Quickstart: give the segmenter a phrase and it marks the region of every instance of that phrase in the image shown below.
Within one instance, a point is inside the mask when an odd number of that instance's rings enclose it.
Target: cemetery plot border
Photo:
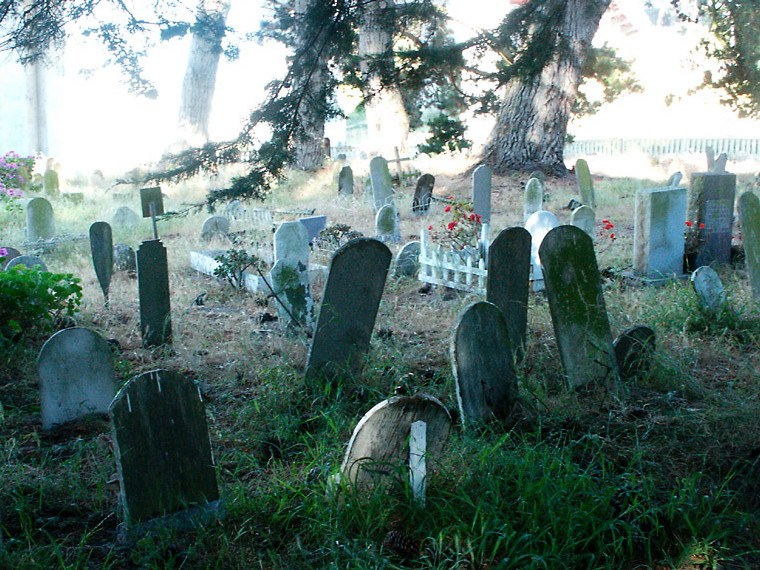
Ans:
[[[485,295],[486,291],[487,270],[485,257],[476,260],[471,256],[466,256],[464,260],[453,252],[447,252],[441,245],[433,245],[427,229],[422,229],[421,234],[419,263],[420,267],[418,277],[420,281],[436,285],[441,285],[455,289]],[[481,234],[480,247],[481,251],[488,251],[488,224],[483,224]]]

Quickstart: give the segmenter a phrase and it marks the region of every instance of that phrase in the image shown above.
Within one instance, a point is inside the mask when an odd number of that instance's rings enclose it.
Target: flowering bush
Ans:
[[[695,254],[698,252],[703,242],[701,235],[701,230],[704,230],[706,224],[688,220],[685,223],[686,228],[684,233],[685,245],[684,251],[686,255]]]
[[[474,207],[472,203],[464,200],[453,200],[453,197],[449,196],[450,203],[445,206],[444,212],[450,215],[445,223],[442,231],[436,231],[431,224],[427,230],[434,232],[432,237],[444,245],[450,247],[452,251],[456,253],[473,255],[477,257],[479,250],[479,243],[482,227],[482,217],[474,212]]]
[[[6,210],[10,211],[21,208],[16,201],[23,196],[23,189],[28,189],[31,181],[31,175],[35,161],[34,157],[22,157],[13,151],[9,151],[0,158],[0,202],[5,203]]]

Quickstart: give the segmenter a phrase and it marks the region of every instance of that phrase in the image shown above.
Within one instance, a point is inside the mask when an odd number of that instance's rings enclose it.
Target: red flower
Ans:
[[[616,235],[613,233],[611,233],[609,237],[610,237],[611,240],[615,240],[616,239]]]
[[[699,225],[699,229],[701,230],[705,228],[705,224],[704,223],[700,223]]]
[[[476,214],[472,213],[470,213],[468,217],[469,220],[471,221],[475,221],[476,219]]]
[[[431,225],[429,225],[427,229],[429,230],[433,230],[433,226]]]
[[[482,215],[478,214],[475,214],[475,221],[479,223],[482,221]]]
[[[451,210],[451,206],[447,206],[442,210],[445,212],[450,212]]]
[[[686,221],[685,223],[687,227],[691,227],[693,226],[693,222],[691,221]]]
[[[604,224],[608,224],[611,222],[607,219],[603,219],[602,222]]]
[[[454,229],[457,225],[457,223],[456,221],[452,221],[447,225],[447,229],[450,231]]]

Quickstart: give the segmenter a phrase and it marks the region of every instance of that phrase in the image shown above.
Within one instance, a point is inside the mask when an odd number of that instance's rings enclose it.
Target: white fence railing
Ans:
[[[725,153],[732,159],[742,157],[760,156],[760,138],[642,138],[640,139],[605,139],[578,141],[567,144],[564,149],[565,157],[580,157],[588,155],[617,155],[632,152],[640,152],[649,156],[657,156],[705,152],[711,147],[716,154]]]
[[[433,243],[427,229],[422,229],[419,262],[420,267],[418,277],[420,281],[437,285],[441,285],[451,288],[471,292],[482,295],[486,295],[486,279],[487,275],[486,260],[488,248],[488,224],[483,224],[479,244],[479,253],[470,255],[445,249],[442,245]]]

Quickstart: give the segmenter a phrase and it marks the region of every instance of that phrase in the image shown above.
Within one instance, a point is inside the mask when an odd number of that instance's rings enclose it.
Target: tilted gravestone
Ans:
[[[466,307],[460,314],[456,322],[450,345],[450,353],[458,403],[462,424],[467,427],[492,418],[505,419],[512,413],[517,396],[517,383],[514,367],[513,354],[505,319],[500,309],[491,303],[485,302],[476,302]]]
[[[686,217],[686,188],[667,187],[641,190],[637,192],[635,206],[633,269],[635,276],[656,280],[671,278],[683,274],[684,252],[684,221]]]
[[[224,216],[215,215],[207,218],[204,221],[201,228],[201,239],[205,241],[209,241],[215,238],[224,238],[229,234],[230,228],[230,222],[228,218]]]
[[[138,223],[140,219],[140,216],[130,208],[126,206],[121,206],[116,211],[112,219],[113,225],[118,227],[129,228],[135,227]]]
[[[540,253],[552,321],[562,363],[570,386],[577,387],[593,382],[609,383],[618,381],[617,365],[612,345],[611,333],[603,295],[601,277],[597,264],[592,240],[585,232],[573,226],[560,226],[548,232],[540,248]]]
[[[531,234],[531,278],[533,282],[533,289],[535,292],[544,290],[544,281],[539,252],[540,246],[545,236],[550,230],[559,226],[559,222],[555,215],[550,212],[544,210],[540,210],[530,215],[528,219],[525,223],[525,229]]]
[[[309,235],[306,226],[299,221],[283,222],[275,232],[274,247],[275,263],[270,272],[271,284],[277,299],[277,305],[280,322],[291,328],[298,326],[306,327],[311,330],[313,323],[313,302],[310,291],[310,285],[308,272],[309,256]]]
[[[613,343],[613,347],[621,379],[626,380],[637,378],[644,378],[651,368],[656,346],[655,332],[649,327],[642,325],[635,325],[622,332]]]
[[[116,243],[113,248],[113,257],[114,265],[117,271],[136,272],[137,268],[136,253],[132,247],[123,243]]]
[[[308,266],[310,249],[309,244],[309,235],[305,225],[297,221],[282,222],[276,230],[274,236],[274,261],[284,260],[291,264],[300,263],[305,266]]]
[[[33,269],[44,272],[48,271],[47,267],[43,260],[37,256],[31,255],[19,255],[10,260],[5,266],[5,270],[9,270],[13,267],[18,266],[23,266],[29,269]]]
[[[531,259],[531,235],[527,230],[517,227],[502,230],[490,246],[488,252],[488,269],[486,285],[486,300],[495,305],[501,310],[506,321],[509,340],[516,359],[521,360],[524,353],[527,322],[529,287]]]
[[[593,182],[587,161],[584,159],[577,159],[575,166],[575,171],[576,181],[581,198],[582,203],[592,208],[596,208],[595,193],[594,194]]]
[[[339,172],[338,181],[338,191],[339,195],[353,195],[354,183],[353,172],[350,166],[343,166]]]
[[[8,263],[13,259],[21,255],[20,251],[18,249],[8,246],[4,246],[0,248],[0,249],[5,250],[5,254],[3,256],[3,260],[0,264],[0,269],[5,269]]]
[[[318,237],[320,232],[327,226],[327,215],[317,215],[315,216],[310,216],[297,219],[306,228],[308,236],[308,243],[313,243],[313,240]]]
[[[113,431],[115,454],[120,486],[120,504],[122,512],[121,538],[126,538],[145,529],[167,525],[192,526],[216,517],[221,507],[204,406],[200,391],[194,382],[176,373],[164,369],[144,373],[130,380],[119,390],[110,407]]]
[[[30,199],[26,207],[26,236],[27,240],[32,241],[43,240],[52,238],[55,234],[55,227],[53,209],[49,201],[44,198],[38,197]]]
[[[690,279],[694,290],[697,296],[700,307],[704,310],[714,312],[726,305],[727,301],[726,293],[721,280],[715,270],[708,266],[700,266],[692,274]]]
[[[171,344],[172,336],[168,262],[166,249],[159,239],[143,241],[138,250],[137,256],[138,290],[140,309],[142,341],[144,346],[149,347]]]
[[[753,297],[760,300],[760,201],[756,195],[750,192],[744,192],[739,199],[739,213],[743,239],[746,267],[749,275],[749,279]]]
[[[40,383],[42,426],[46,430],[92,413],[107,413],[116,392],[116,383],[112,352],[106,340],[100,334],[85,328],[75,327],[59,331],[50,337],[42,347],[38,360],[38,368]]]
[[[389,204],[382,207],[377,211],[376,218],[376,237],[381,241],[388,243],[398,243],[400,240],[400,224],[398,211],[393,204]]]
[[[538,178],[530,178],[526,184],[524,195],[524,201],[523,224],[534,212],[542,210],[543,206],[544,190],[543,184]]]
[[[699,229],[699,249],[696,260],[696,266],[708,265],[714,262],[719,263],[729,263],[730,257],[736,182],[736,175],[728,173],[714,173],[692,173],[689,194],[688,217]]]
[[[571,219],[571,224],[576,227],[582,230],[593,238],[595,233],[595,225],[596,225],[594,209],[589,206],[583,205],[572,210]]]
[[[394,265],[394,277],[416,277],[420,267],[419,258],[421,251],[421,241],[412,241],[405,244],[401,249],[396,257]]]
[[[341,468],[341,477],[344,482],[358,487],[375,485],[403,480],[409,471],[409,466],[414,460],[410,433],[417,422],[425,422],[425,432],[424,461],[434,465],[439,459],[451,428],[451,419],[445,407],[434,397],[422,394],[412,396],[395,396],[376,405],[363,416],[353,431]]]
[[[109,291],[114,265],[114,253],[111,226],[106,222],[94,222],[89,229],[90,248],[96,275],[104,295],[106,305],[108,305]]]
[[[474,213],[481,216],[483,223],[490,223],[491,207],[492,177],[492,172],[491,168],[485,165],[481,165],[474,169],[472,176],[472,200]]]
[[[420,215],[428,212],[431,199],[435,182],[435,177],[432,175],[427,173],[420,176],[417,181],[412,206],[412,211],[417,214]]]
[[[726,173],[726,168],[728,157],[726,153],[721,153],[715,160],[712,170],[712,172],[719,173]]]
[[[370,176],[374,207],[376,211],[384,206],[392,203],[393,197],[392,178],[389,171],[387,160],[379,156],[371,159],[370,164]]]
[[[322,376],[329,379],[345,375],[358,376],[361,372],[369,345],[392,255],[387,246],[377,240],[366,238],[357,238],[339,248],[333,256],[315,331],[309,351],[306,373],[307,378]]]

